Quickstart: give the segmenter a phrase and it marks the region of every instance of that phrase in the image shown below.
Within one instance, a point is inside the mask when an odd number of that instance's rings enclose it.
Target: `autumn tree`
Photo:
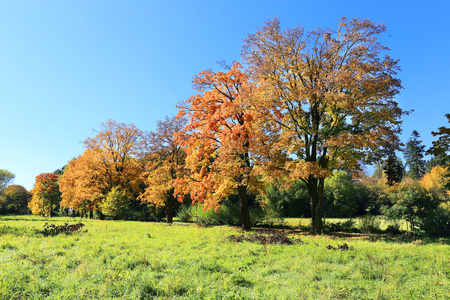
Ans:
[[[14,180],[15,176],[14,174],[6,170],[4,170],[0,169],[0,193]]]
[[[437,166],[432,168],[430,172],[424,175],[421,181],[422,186],[428,191],[435,193],[443,203],[447,203],[446,205],[450,210],[450,167],[445,167]]]
[[[323,29],[308,31],[301,27],[282,30],[277,19],[268,22],[255,33],[248,36],[242,54],[249,67],[252,81],[258,88],[258,97],[251,98],[255,113],[263,111],[266,117],[270,117],[270,124],[279,128],[279,134],[272,135],[271,153],[286,151],[289,159],[283,163],[275,164],[269,160],[273,170],[282,170],[284,175],[278,178],[286,182],[299,178],[307,185],[310,199],[313,233],[320,234],[323,228],[322,217],[325,178],[335,169],[353,170],[358,168],[358,161],[372,162],[399,147],[400,119],[404,112],[393,99],[402,87],[400,80],[396,78],[396,73],[399,69],[397,62],[385,54],[388,49],[380,44],[376,38],[387,29],[382,25],[374,23],[367,19],[356,19],[349,21],[342,17],[337,30]]]
[[[424,159],[425,149],[425,145],[422,145],[422,141],[420,139],[419,141],[420,135],[415,129],[406,145],[406,150],[405,148],[404,154],[406,161],[406,166],[409,170],[405,174],[413,179],[418,180],[422,178],[425,173],[426,169],[426,162]]]
[[[142,171],[142,164],[140,160],[143,154],[145,146],[142,132],[133,124],[118,123],[110,119],[108,122],[101,124],[101,130],[97,132],[96,137],[86,139],[84,143],[86,151],[75,160],[69,162],[67,169],[62,176],[60,183],[62,194],[62,206],[77,209],[85,209],[91,212],[96,211],[101,211],[101,205],[104,198],[111,192],[114,187],[126,193],[129,198],[135,200],[141,192],[141,183],[140,174]]]
[[[247,109],[244,103],[249,88],[247,75],[243,72],[239,63],[235,63],[227,72],[214,72],[210,70],[199,73],[192,81],[198,93],[179,106],[179,117],[187,116],[189,123],[177,137],[177,142],[186,149],[186,167],[190,174],[177,180],[175,188],[179,197],[189,193],[193,201],[203,203],[205,209],[214,209],[219,212],[221,202],[229,196],[237,193],[239,197],[242,227],[247,231],[251,227],[249,215],[248,193],[258,187],[259,182],[254,173],[251,151],[252,123],[254,112]]]
[[[31,195],[23,186],[19,185],[8,185],[3,191],[0,196],[0,213],[7,214],[27,214],[27,209],[28,201]]]
[[[186,120],[182,118],[179,119],[175,117],[171,118],[167,117],[162,121],[158,121],[156,131],[148,133],[147,146],[148,152],[146,158],[147,162],[145,167],[145,171],[142,176],[146,186],[145,192],[138,197],[143,202],[165,210],[167,223],[172,223],[174,210],[177,204],[177,200],[174,194],[174,181],[185,174],[185,152],[179,144],[175,143],[174,137],[174,133],[181,131],[186,126]]]
[[[28,203],[28,207],[34,215],[52,216],[54,212],[58,209],[61,198],[61,194],[59,190],[58,181],[59,175],[51,173],[42,173],[36,177],[35,186],[31,191],[32,195],[32,200]]]

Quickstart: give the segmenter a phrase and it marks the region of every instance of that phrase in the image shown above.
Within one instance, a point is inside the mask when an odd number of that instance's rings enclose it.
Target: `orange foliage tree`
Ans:
[[[340,22],[337,31],[319,28],[313,31],[307,31],[301,27],[282,30],[277,19],[268,22],[255,33],[248,36],[242,54],[248,65],[252,80],[257,87],[257,93],[252,99],[251,104],[256,112],[263,111],[270,119],[271,126],[278,129],[278,133],[269,135],[272,140],[269,152],[262,155],[273,153],[285,153],[289,158],[280,163],[271,159],[265,162],[268,171],[270,165],[275,172],[265,172],[269,175],[274,174],[287,183],[288,179],[300,179],[307,185],[311,207],[313,233],[320,234],[323,228],[322,219],[324,180],[335,169],[358,169],[358,161],[369,162],[384,155],[381,148],[391,152],[399,147],[400,119],[405,112],[400,109],[394,98],[401,88],[401,81],[396,78],[397,62],[386,55],[382,56],[388,49],[377,42],[377,37],[385,31],[385,26],[374,23],[366,19],[355,19],[348,22],[344,17]]]
[[[158,121],[157,126],[157,131],[148,133],[147,146],[149,151],[146,155],[147,162],[145,167],[145,171],[142,175],[146,188],[144,192],[138,197],[142,202],[151,204],[156,207],[165,209],[167,223],[172,223],[173,219],[173,214],[177,201],[174,195],[174,181],[184,175],[185,171],[185,153],[181,146],[175,143],[174,138],[174,133],[182,130],[186,124],[186,120],[182,118],[178,119],[176,117],[170,118],[166,117],[164,121]]]
[[[421,181],[422,186],[428,191],[434,192],[439,198],[442,202],[442,205],[450,209],[450,168],[448,167],[436,166],[431,169],[430,173],[426,173],[423,177]]]
[[[177,134],[177,142],[186,149],[186,167],[189,171],[189,175],[176,180],[175,191],[179,198],[189,193],[193,202],[202,202],[206,210],[214,208],[217,212],[220,208],[220,202],[230,195],[237,193],[240,201],[242,227],[246,230],[250,229],[249,211],[247,194],[253,189],[258,187],[259,181],[257,176],[255,176],[252,162],[251,149],[252,128],[253,112],[247,109],[244,104],[244,100],[249,93],[248,78],[242,70],[239,63],[235,63],[228,72],[203,71],[194,78],[193,83],[197,90],[197,94],[188,99],[185,103],[179,105],[179,117],[187,116],[189,123],[181,133]]]
[[[67,168],[60,181],[62,196],[62,200],[61,205],[68,208],[79,209],[85,209],[91,211],[101,211],[102,200],[115,188],[125,192],[129,199],[136,199],[141,192],[141,183],[140,174],[142,171],[142,165],[141,160],[145,148],[145,144],[142,132],[133,124],[118,123],[110,119],[108,122],[101,124],[101,131],[98,131],[96,137],[86,139],[84,143],[87,150],[75,160],[70,161]]]
[[[36,177],[35,186],[31,191],[32,195],[32,200],[28,203],[28,207],[33,214],[47,216],[51,217],[53,213],[58,207],[61,200],[61,194],[58,185],[58,181],[59,175],[51,173],[42,173]]]

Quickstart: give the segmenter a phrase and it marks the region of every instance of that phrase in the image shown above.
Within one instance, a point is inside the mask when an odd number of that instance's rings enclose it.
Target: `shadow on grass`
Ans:
[[[383,233],[360,233],[338,232],[328,232],[323,234],[323,236],[333,239],[340,238],[369,240],[369,241],[373,242],[402,243],[412,243],[417,245],[432,244],[441,244],[450,245],[450,237],[434,237],[413,235],[410,233],[404,233],[396,235]],[[252,231],[268,233],[282,232],[286,234],[313,235],[309,230],[287,225],[289,226],[266,226],[254,227]]]

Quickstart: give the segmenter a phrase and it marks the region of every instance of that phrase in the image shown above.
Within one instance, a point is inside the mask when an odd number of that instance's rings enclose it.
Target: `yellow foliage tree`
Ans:
[[[145,148],[145,142],[143,138],[143,133],[133,124],[117,123],[110,119],[108,122],[101,124],[102,130],[98,132],[94,138],[88,138],[84,143],[87,150],[75,160],[69,162],[68,167],[61,179],[60,183],[62,195],[62,206],[75,209],[85,209],[91,211],[100,211],[102,201],[108,194],[115,187],[125,192],[130,199],[136,199],[142,191],[140,175],[143,165],[141,161]]]
[[[158,121],[156,132],[150,132],[148,138],[148,148],[149,152],[146,158],[147,162],[145,167],[145,171],[142,175],[146,188],[144,192],[138,198],[143,202],[148,203],[156,207],[165,209],[167,223],[172,223],[173,219],[173,214],[177,201],[174,195],[174,181],[185,174],[185,153],[181,146],[175,143],[174,138],[174,133],[182,130],[187,122],[183,119],[171,118],[166,117],[164,121]]]
[[[430,173],[426,173],[423,177],[421,181],[421,185],[428,191],[433,192],[437,195],[442,202],[442,206],[446,207],[446,208],[450,209],[450,192],[449,188],[450,184],[450,174],[449,167],[436,166],[431,169]]]
[[[358,161],[370,162],[399,147],[400,119],[404,112],[393,99],[402,87],[400,80],[396,78],[396,72],[399,68],[396,61],[392,59],[385,53],[387,49],[377,41],[378,36],[386,30],[384,25],[374,23],[367,19],[356,19],[349,21],[342,17],[337,31],[319,28],[310,32],[301,27],[282,30],[277,19],[269,21],[254,34],[249,35],[243,50],[243,56],[248,64],[252,82],[257,86],[255,96],[248,99],[254,111],[259,113],[254,119],[269,118],[269,130],[270,146],[259,153],[269,158],[261,161],[266,165],[266,174],[287,182],[299,178],[307,185],[310,198],[313,233],[320,234],[323,228],[322,219],[324,180],[335,169],[353,170],[358,168]],[[281,163],[274,160],[279,153],[285,153],[289,159]]]
[[[58,207],[60,200],[60,193],[58,185],[58,181],[59,175],[51,173],[42,173],[36,177],[35,187],[31,190],[32,196],[32,200],[28,203],[28,207],[33,214],[47,216],[51,217],[53,213]]]

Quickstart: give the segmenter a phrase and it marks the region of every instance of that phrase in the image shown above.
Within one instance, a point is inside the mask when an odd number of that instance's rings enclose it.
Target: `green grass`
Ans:
[[[365,238],[352,239],[329,236],[300,236],[304,243],[291,245],[261,245],[248,242],[234,243],[227,240],[228,235],[243,233],[238,229],[225,226],[211,227],[198,227],[192,224],[187,225],[116,221],[107,221],[61,218],[46,219],[38,217],[24,216],[20,217],[0,217],[0,299],[343,299],[447,299],[450,294],[450,246],[444,243],[449,240],[431,240],[404,243],[383,241],[373,242]],[[40,232],[45,222],[58,224],[80,222],[86,223],[88,232],[44,237]],[[342,251],[326,249],[328,245],[336,246],[345,242],[355,250]]]

